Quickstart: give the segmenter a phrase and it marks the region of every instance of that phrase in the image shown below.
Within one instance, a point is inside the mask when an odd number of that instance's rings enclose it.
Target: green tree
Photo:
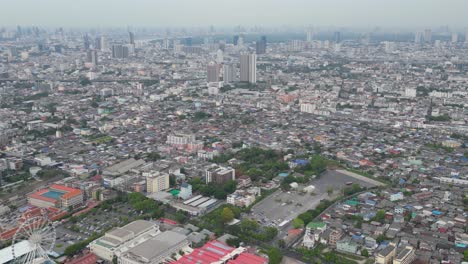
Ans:
[[[361,255],[365,257],[369,257],[369,253],[367,249],[362,249],[361,251]]]
[[[304,226],[304,221],[300,218],[297,218],[293,219],[292,223],[293,227],[297,229],[299,228],[303,228]]]
[[[276,248],[270,248],[267,252],[267,254],[269,258],[269,264],[277,264],[281,263],[283,257],[280,250]]]
[[[385,216],[385,210],[378,210],[376,214],[373,218],[372,220],[375,221],[382,223],[384,222]]]
[[[222,210],[221,216],[223,223],[227,223],[231,222],[234,218],[234,214],[230,208],[226,207]]]
[[[327,194],[330,196],[333,192],[334,191],[332,187],[328,187],[327,190]]]

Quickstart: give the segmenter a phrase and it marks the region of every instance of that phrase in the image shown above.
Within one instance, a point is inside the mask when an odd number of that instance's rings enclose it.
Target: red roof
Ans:
[[[264,258],[253,254],[247,253],[241,253],[236,259],[228,261],[227,264],[266,264],[268,263],[267,259]]]
[[[173,263],[186,264],[207,264],[218,261],[233,251],[235,248],[229,246],[217,240],[212,240],[214,241],[207,242],[203,247],[195,249],[194,251],[187,255],[185,255],[181,258]]]
[[[171,264],[208,264],[219,261],[224,257],[231,253],[236,249],[226,244],[216,240],[214,240],[205,244],[203,247],[195,249],[194,251],[189,254],[184,256],[178,260]],[[269,262],[264,258],[260,257],[253,254],[248,253],[243,253],[239,254],[235,259],[227,261],[228,264],[266,264]]]
[[[302,233],[302,229],[290,229],[292,230],[288,230],[288,236],[296,236],[301,234]]]
[[[54,184],[50,186],[50,189],[53,189],[62,191],[67,192],[60,198],[68,199],[76,196],[81,194],[81,190],[65,186],[61,185]]]
[[[89,253],[83,256],[72,260],[68,262],[65,263],[67,264],[92,264],[96,263],[97,259],[96,255],[92,253]]]

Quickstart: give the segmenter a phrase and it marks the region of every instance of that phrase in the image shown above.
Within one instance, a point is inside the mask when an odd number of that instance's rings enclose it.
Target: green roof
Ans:
[[[174,189],[170,191],[168,192],[174,196],[177,196],[180,192],[180,190],[179,190]]]
[[[354,200],[347,200],[345,203],[345,204],[350,205],[351,205],[355,206],[359,204],[359,202]]]
[[[307,224],[307,228],[314,229],[323,228],[327,225],[323,222],[311,222]]]

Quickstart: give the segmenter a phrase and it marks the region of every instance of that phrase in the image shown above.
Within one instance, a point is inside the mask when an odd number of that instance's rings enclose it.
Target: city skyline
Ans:
[[[130,1],[126,0],[117,2],[106,0],[97,2],[88,0],[82,1],[66,1],[50,0],[42,1],[22,0],[2,3],[3,14],[0,18],[0,24],[4,26],[27,25],[59,27],[110,27],[130,25],[146,27],[194,27],[214,25],[220,27],[242,25],[254,25],[263,27],[287,25],[312,25],[322,27],[328,26],[365,27],[399,27],[408,28],[434,27],[445,25],[458,29],[464,29],[468,24],[468,18],[463,11],[468,10],[468,2],[460,0],[445,1],[437,0],[424,1],[418,0],[409,2],[400,0],[392,1],[387,0],[381,1],[361,0],[353,1],[339,0],[325,1],[313,0],[273,1],[261,0],[253,2],[242,0],[233,2],[208,0],[196,1],[179,0],[175,1],[150,1],[146,0]]]

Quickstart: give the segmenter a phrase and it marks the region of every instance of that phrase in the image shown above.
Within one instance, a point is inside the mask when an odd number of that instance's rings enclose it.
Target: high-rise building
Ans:
[[[256,54],[251,54],[245,53],[240,55],[240,81],[243,82],[256,83]]]
[[[219,69],[218,65],[212,62],[211,63],[207,65],[207,82],[219,82]]]
[[[306,31],[306,41],[309,42],[313,41],[314,36],[314,32],[312,28],[308,28]]]
[[[431,43],[432,41],[432,34],[431,29],[426,29],[424,32],[424,41],[427,43]]]
[[[102,50],[101,39],[100,35],[99,37],[98,35],[95,39],[94,48],[98,50]]]
[[[83,46],[85,50],[86,48],[86,50],[90,48],[90,40],[88,34],[85,34],[83,38]]]
[[[415,33],[415,37],[414,42],[417,44],[421,43],[422,37],[422,33],[418,31],[418,32]]]
[[[164,45],[162,45],[164,50],[165,48],[166,50],[169,49],[170,45],[170,42],[168,38],[166,38],[164,39],[162,44]]]
[[[95,49],[103,51],[107,49],[107,45],[106,40],[104,36],[97,36],[95,39],[94,47]]]
[[[226,83],[231,83],[234,81],[235,77],[235,73],[234,66],[231,64],[224,64],[223,67],[223,81],[226,85]]]
[[[127,58],[129,55],[129,51],[128,47],[124,46],[120,44],[116,44],[118,45],[112,45],[112,57],[115,58]]]
[[[238,45],[239,35],[235,35],[234,37],[233,35],[233,43],[234,45]]]
[[[86,62],[93,63],[95,65],[99,64],[98,63],[97,51],[95,50],[87,50],[86,55]]]
[[[466,29],[465,30],[465,40],[464,38],[465,43],[468,43],[468,28]]]
[[[129,43],[131,44],[135,44],[134,33],[130,31],[128,32],[129,36]]]
[[[453,43],[457,43],[458,41],[458,33],[454,32],[453,34],[452,32],[451,41]]]
[[[224,54],[222,50],[220,49],[219,48],[216,54],[216,61],[218,64],[222,64],[224,60]]]
[[[165,173],[154,172],[152,173],[144,173],[143,177],[144,176],[146,177],[147,187],[147,192],[150,193],[154,193],[162,191],[167,189],[170,187],[169,174]]]
[[[265,54],[266,52],[267,41],[266,36],[262,36],[258,42],[256,44],[256,53],[259,54]]]
[[[340,31],[336,31],[335,33],[334,31],[334,40],[336,43],[340,43],[341,41],[341,33]]]
[[[193,37],[188,37],[184,39],[184,44],[187,46],[192,46],[193,39],[191,38]]]

